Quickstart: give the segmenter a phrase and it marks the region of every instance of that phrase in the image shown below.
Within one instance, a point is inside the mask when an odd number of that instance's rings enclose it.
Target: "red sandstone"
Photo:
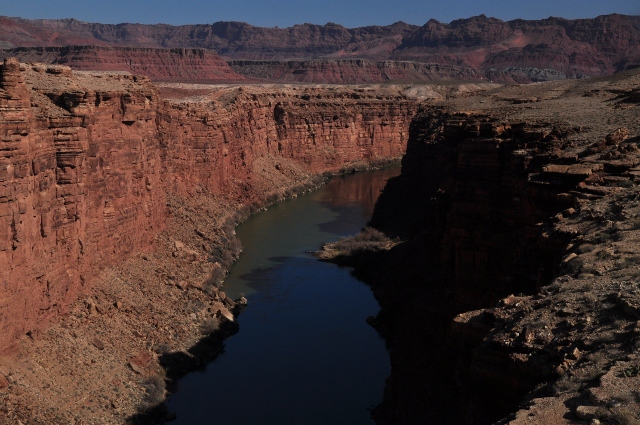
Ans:
[[[361,90],[292,89],[285,92],[240,88],[211,91],[194,102],[160,101],[156,88],[144,79],[124,75],[84,74],[73,75],[68,68],[22,65],[9,58],[2,67],[0,117],[2,128],[0,215],[0,261],[2,285],[0,316],[0,346],[5,353],[13,346],[17,337],[44,325],[67,311],[80,292],[89,291],[97,271],[122,261],[136,251],[151,249],[153,238],[167,225],[166,193],[182,196],[200,188],[240,205],[259,200],[277,189],[271,176],[295,166],[312,173],[341,170],[346,165],[400,157],[414,106],[397,95],[381,96]]]

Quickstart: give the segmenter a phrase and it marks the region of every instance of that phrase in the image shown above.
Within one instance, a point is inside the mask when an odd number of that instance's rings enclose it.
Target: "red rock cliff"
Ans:
[[[122,260],[134,251],[150,249],[153,237],[166,225],[166,191],[184,196],[199,186],[240,206],[279,189],[271,176],[294,166],[312,172],[337,171],[348,165],[398,157],[404,152],[406,132],[415,106],[397,95],[382,96],[363,90],[292,89],[279,93],[272,90],[232,88],[201,96],[198,101],[160,101],[156,88],[144,79],[129,76],[82,73],[74,76],[68,67],[21,64],[8,58],[1,69],[0,116],[1,141],[0,162],[0,345],[5,352],[16,338],[65,312],[78,293],[87,289],[98,270]]]
[[[53,88],[45,93],[32,92],[25,83],[17,61],[9,59],[2,66],[2,138],[0,216],[0,256],[2,291],[0,314],[0,344],[6,348],[20,334],[48,321],[64,311],[100,267],[112,264],[136,248],[148,247],[153,236],[162,226],[163,193],[148,189],[159,183],[160,165],[155,133],[156,93],[147,85],[135,83],[132,78],[121,79],[107,89],[64,90]],[[59,80],[60,85],[73,84],[69,75],[42,73],[43,80]]]
[[[156,80],[164,80],[222,82],[244,82],[246,78],[234,72],[223,59],[218,56],[215,52],[207,49],[179,48],[172,49],[98,46],[68,46],[64,47],[43,47],[14,49],[0,54],[0,58],[10,56],[19,58],[21,62],[39,62],[69,66],[75,70],[86,71],[126,71],[136,75],[143,75]]]

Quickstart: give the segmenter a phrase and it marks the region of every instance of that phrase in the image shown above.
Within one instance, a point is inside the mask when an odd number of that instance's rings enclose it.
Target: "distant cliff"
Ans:
[[[209,25],[187,25],[183,26],[127,24],[115,25],[83,22],[72,19],[58,20],[28,20],[16,18],[0,18],[0,45],[7,47],[63,46],[72,45],[102,45],[156,48],[203,48],[213,50],[227,59],[248,60],[366,59],[378,62],[388,60],[417,62],[469,68],[486,73],[490,79],[500,79],[501,74],[516,71],[518,75],[533,76],[528,81],[607,75],[640,66],[640,16],[608,15],[590,19],[568,20],[560,18],[550,18],[536,21],[516,20],[506,22],[482,15],[466,19],[456,20],[448,24],[432,20],[420,27],[399,22],[388,26],[372,26],[350,29],[331,23],[324,25],[303,24],[287,28],[264,28],[238,22],[219,22]],[[328,80],[340,82],[354,81],[352,73],[347,70],[342,81],[329,65],[326,76],[315,71],[307,73],[318,77],[313,82]],[[375,82],[380,72],[374,72],[369,81],[358,78],[357,82]],[[420,81],[422,72],[412,74]]]
[[[246,78],[234,72],[223,59],[211,50],[192,48],[177,48],[171,49],[127,47],[95,46],[66,46],[57,47],[18,48],[0,52],[0,58],[11,57],[17,57],[22,62],[38,62],[68,66],[75,70],[86,71],[126,71],[136,75],[143,75],[155,80],[190,81],[223,82],[243,82]]]

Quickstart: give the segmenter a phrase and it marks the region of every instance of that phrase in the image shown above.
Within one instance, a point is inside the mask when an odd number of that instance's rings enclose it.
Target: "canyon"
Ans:
[[[234,332],[234,302],[218,289],[226,270],[241,249],[232,228],[251,212],[322,183],[322,174],[372,167],[398,159],[404,153],[406,134],[417,105],[393,86],[383,90],[360,87],[291,87],[284,89],[256,86],[155,85],[145,78],[115,73],[71,71],[70,67],[22,64],[14,59],[6,59],[1,69],[2,109],[2,244],[1,251],[2,307],[0,315],[2,359],[0,363],[1,411],[12,420],[69,423],[75,421],[119,423],[137,413],[138,406],[151,406],[162,400],[164,381],[194,368],[219,348],[221,338]],[[214,338],[200,340],[214,330]]]
[[[279,61],[280,57],[237,58],[230,66],[211,51],[165,46],[114,47],[125,28],[126,39],[160,40],[160,30],[186,31],[185,28],[157,26],[153,37],[146,33],[152,26],[95,26],[88,32],[83,22],[9,20],[3,30],[29,25],[30,42],[55,44],[50,28],[69,38],[103,33],[99,47],[39,47],[23,51],[39,64],[7,58],[0,69],[0,423],[156,423],[171,419],[162,402],[173,381],[224,351],[224,339],[237,332],[235,316],[244,300],[231,300],[221,287],[226,271],[242,250],[233,228],[248,215],[322,184],[326,175],[370,168],[402,159],[402,175],[390,181],[377,204],[370,225],[393,240],[346,255],[327,246],[334,261],[355,266],[357,275],[370,284],[381,306],[380,314],[368,320],[389,343],[392,371],[383,402],[372,412],[383,423],[635,423],[637,416],[639,71],[634,68],[635,18],[615,16],[568,22],[554,17],[539,23],[512,21],[509,24],[482,16],[449,24],[430,22],[420,29],[402,24],[359,30],[356,34],[329,23],[323,31],[375,47],[374,37],[385,38],[397,67],[439,56],[440,66],[416,63],[411,72],[430,74],[418,83],[380,84],[380,58]],[[553,69],[552,74],[572,78],[525,85],[497,84],[472,78],[488,61],[503,73],[500,60],[527,52],[520,73]],[[246,78],[282,79],[316,72],[331,83],[377,78],[376,85],[248,84]],[[546,45],[540,25],[553,25],[559,38],[590,53],[562,63],[559,45]],[[234,85],[153,82],[129,72],[147,72],[155,80],[181,80],[166,77],[169,69],[190,69],[187,81],[235,81]],[[74,67],[93,62],[109,69],[80,68],[42,63],[63,53],[78,57]],[[260,29],[251,26],[214,24],[228,32]],[[565,64],[551,69],[528,60],[534,57]],[[597,37],[601,28],[612,26],[622,37]],[[437,51],[442,39],[449,43],[445,54]],[[441,82],[453,74],[464,82]],[[237,67],[254,69],[248,78]],[[470,55],[478,46],[494,46]]]
[[[610,75],[640,66],[640,17],[613,14],[590,19],[569,20],[552,17],[538,21],[514,20],[506,22],[482,15],[445,23],[431,20],[420,27],[399,22],[386,26],[372,26],[350,29],[334,23],[323,25],[302,24],[287,28],[263,28],[240,22],[219,22],[212,24],[174,26],[162,24],[148,25],[126,23],[115,25],[82,22],[73,19],[57,20],[32,20],[0,16],[0,47],[4,48],[1,57],[18,57],[22,62],[38,61],[70,65],[79,69],[112,70],[114,62],[135,73],[143,71],[156,80],[239,80],[235,72],[245,77],[299,82],[356,84],[398,80],[407,81],[481,79],[510,83],[519,83]],[[233,71],[223,65],[216,55],[232,63]],[[189,69],[194,64],[197,70],[186,72],[174,72]]]

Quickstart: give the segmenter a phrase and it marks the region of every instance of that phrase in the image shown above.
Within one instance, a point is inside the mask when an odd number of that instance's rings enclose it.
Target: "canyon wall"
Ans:
[[[285,82],[321,83],[336,84],[358,84],[392,82],[398,83],[464,81],[485,81],[497,83],[525,83],[568,79],[567,73],[551,69],[539,69],[534,65],[525,68],[507,64],[500,68],[480,69],[449,64],[429,63],[387,60],[377,62],[364,59],[311,59],[305,60],[261,61],[241,60],[229,60],[230,67],[239,74],[249,78]]]
[[[389,343],[392,373],[386,384],[384,402],[372,411],[378,423],[454,423],[565,423],[586,418],[613,419],[622,424],[637,413],[637,402],[620,368],[637,365],[637,259],[632,259],[638,244],[636,167],[639,163],[637,109],[638,72],[619,77],[574,83],[564,82],[506,88],[490,101],[488,96],[446,102],[419,112],[413,122],[400,176],[389,181],[376,206],[370,225],[402,240],[386,252],[374,251],[354,258],[357,273],[370,282],[383,310],[371,322]],[[516,106],[530,97],[536,98],[526,106]],[[612,389],[625,387],[624,396]],[[508,97],[517,91],[518,99]]]
[[[305,89],[276,92],[236,88],[224,89],[198,101],[166,101],[159,99],[157,89],[144,78],[98,73],[73,73],[66,67],[19,64],[15,59],[7,59],[2,67],[0,80],[2,137],[0,217],[0,258],[1,278],[0,341],[3,353],[10,350],[17,337],[40,327],[64,313],[80,292],[87,292],[97,271],[126,259],[132,252],[151,249],[154,237],[165,227],[168,214],[167,195],[188,197],[193,190],[205,190],[234,204],[237,208],[252,201],[263,199],[278,189],[277,178],[296,167],[308,173],[334,172],[348,166],[358,166],[399,157],[404,151],[406,134],[415,106],[397,95],[380,96],[370,91]]]
[[[154,48],[186,48],[211,49],[227,59],[238,60],[255,60],[366,59],[374,61],[409,61],[466,68],[487,73],[491,79],[499,79],[503,73],[517,76],[507,82],[525,82],[607,75],[640,66],[640,29],[638,17],[612,14],[591,19],[568,20],[560,18],[503,21],[482,15],[445,23],[431,20],[420,27],[399,22],[389,26],[373,26],[351,29],[332,23],[321,25],[304,24],[286,28],[262,28],[239,22],[219,22],[209,25],[187,25],[183,26],[127,24],[112,25],[81,22],[73,19],[32,21],[16,18],[0,17],[0,45],[6,48],[77,45],[103,45]],[[312,82],[335,81],[345,83],[354,79],[352,67],[344,66],[345,80],[338,79],[335,65],[325,63],[326,76]],[[405,65],[399,74],[423,80],[425,71],[407,70]],[[367,82],[376,82],[381,70],[360,70],[360,73],[374,73]],[[316,63],[311,63],[303,67],[311,71],[305,78],[320,71]],[[300,72],[300,65],[286,64]],[[19,55],[10,50],[7,55]]]
[[[230,61],[229,65],[238,73],[247,77],[261,79],[294,82],[341,84],[356,84],[392,81],[413,82],[451,80],[479,80],[483,79],[483,74],[474,69],[451,66],[444,66],[414,62],[386,61],[377,62],[361,59],[339,59],[323,60],[316,59],[303,61],[256,61],[238,60]]]
[[[492,370],[476,382],[470,379],[467,361],[475,336],[461,338],[464,349],[460,350],[450,342],[450,324],[456,314],[494,305],[508,294],[532,293],[553,276],[567,240],[555,237],[541,238],[540,222],[571,206],[571,201],[558,196],[557,186],[531,183],[528,177],[543,164],[557,135],[535,125],[510,125],[493,117],[449,111],[445,108],[430,108],[418,114],[411,127],[407,153],[403,159],[402,174],[389,182],[377,204],[370,225],[388,234],[407,240],[391,250],[384,259],[376,258],[378,266],[358,271],[368,280],[373,282],[374,291],[382,306],[376,325],[391,346],[392,375],[387,381],[384,402],[373,411],[379,423],[420,423],[420,418],[428,415],[437,423],[492,423],[505,415],[533,385],[524,372],[513,380],[503,376],[509,365],[492,366]]]
[[[160,165],[155,121],[157,96],[148,85],[135,83],[133,78],[119,79],[107,90],[68,90],[63,86],[72,78],[68,75],[45,74],[53,79],[60,79],[60,85],[36,94],[26,84],[18,62],[9,58],[2,67],[2,197],[0,262],[2,269],[2,307],[0,311],[0,343],[6,351],[17,337],[63,313],[99,268],[112,264],[138,248],[148,248],[152,238],[162,227],[163,193],[148,189],[160,183]]]
[[[75,70],[84,71],[124,71],[137,75],[146,76],[154,80],[191,81],[222,82],[244,82],[246,78],[234,72],[223,59],[214,52],[206,49],[180,48],[171,49],[99,46],[84,46],[22,48],[8,50],[0,53],[0,58],[15,57],[24,63],[32,63],[37,62],[68,66]]]

